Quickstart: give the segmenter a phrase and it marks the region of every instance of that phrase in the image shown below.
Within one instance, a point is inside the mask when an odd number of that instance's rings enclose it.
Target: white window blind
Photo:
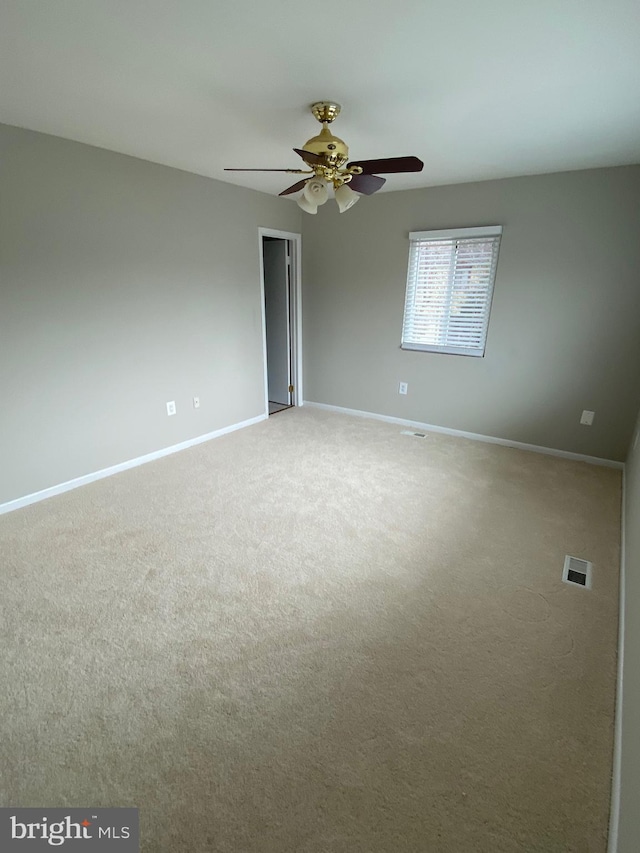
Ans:
[[[476,228],[410,233],[410,247],[402,340],[402,348],[407,349],[478,356],[484,353],[502,226],[489,226],[482,228]]]

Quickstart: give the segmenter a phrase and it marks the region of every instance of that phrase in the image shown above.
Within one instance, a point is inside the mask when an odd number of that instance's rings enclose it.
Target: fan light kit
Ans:
[[[345,142],[331,133],[329,126],[340,113],[341,106],[335,102],[323,101],[311,105],[311,112],[322,125],[321,132],[307,141],[301,149],[293,149],[305,162],[309,169],[225,169],[225,171],[276,171],[310,176],[299,181],[281,192],[281,196],[303,191],[297,202],[301,209],[310,214],[316,214],[318,207],[329,199],[329,187],[333,187],[335,199],[341,214],[352,207],[362,195],[371,195],[383,186],[386,179],[374,173],[387,174],[422,171],[424,163],[412,156],[348,162],[349,150]]]

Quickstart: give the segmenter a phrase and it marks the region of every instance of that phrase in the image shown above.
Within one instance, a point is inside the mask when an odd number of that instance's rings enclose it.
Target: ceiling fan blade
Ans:
[[[293,151],[303,158],[305,162],[311,165],[326,165],[325,158],[321,155],[320,155],[301,149],[294,148]]]
[[[381,188],[386,181],[386,179],[375,175],[361,174],[363,175],[354,175],[351,180],[347,185],[353,190],[359,193],[367,195],[371,195]]]
[[[274,172],[281,172],[297,174],[311,174],[313,170],[289,169],[272,169],[250,168],[225,168],[224,171],[251,171]]]
[[[306,185],[307,179],[302,179],[304,180],[299,181],[278,194],[282,196],[294,193],[300,190]]]
[[[403,157],[386,158],[371,160],[354,161],[347,164],[347,169],[357,165],[363,169],[363,174],[368,175],[375,173],[381,173],[386,174],[412,172],[418,172],[422,171],[424,164],[419,158],[412,156]]]

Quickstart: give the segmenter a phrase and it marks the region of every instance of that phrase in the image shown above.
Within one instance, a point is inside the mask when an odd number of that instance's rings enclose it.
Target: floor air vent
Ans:
[[[562,580],[569,584],[591,589],[591,581],[592,563],[582,559],[567,555],[565,558]]]
[[[426,434],[410,430],[403,430],[400,434],[407,435],[408,435],[416,437],[425,438]]]

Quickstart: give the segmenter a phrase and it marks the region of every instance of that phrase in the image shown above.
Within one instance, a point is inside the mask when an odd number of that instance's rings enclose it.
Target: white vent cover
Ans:
[[[565,558],[562,579],[565,583],[589,589],[591,589],[592,563],[583,559],[574,557],[566,554]]]
[[[400,434],[413,436],[415,437],[426,438],[426,434],[410,430],[402,430]]]

